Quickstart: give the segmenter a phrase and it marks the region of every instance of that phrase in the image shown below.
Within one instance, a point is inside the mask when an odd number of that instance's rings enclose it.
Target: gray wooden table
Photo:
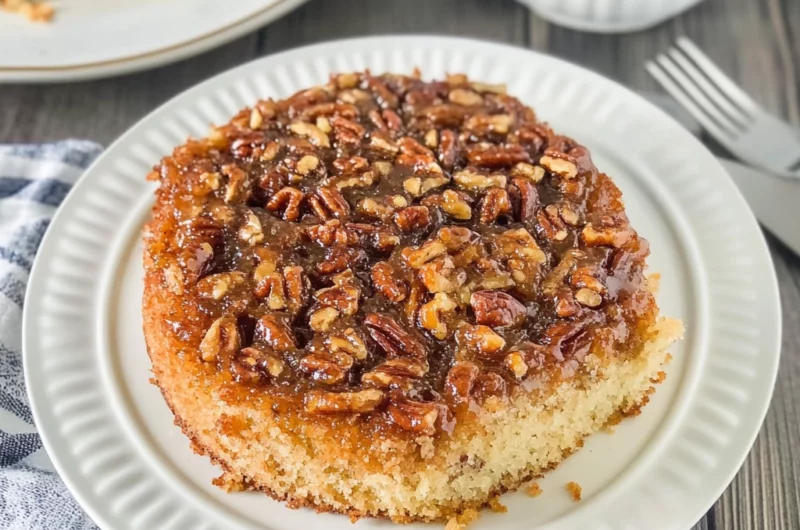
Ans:
[[[552,26],[511,0],[314,0],[266,28],[201,56],[151,71],[107,80],[61,85],[29,86],[0,86],[0,142],[39,142],[70,137],[89,138],[107,145],[149,111],[185,89],[217,73],[257,57],[288,48],[324,40],[372,34],[412,33],[453,34],[505,42],[544,51],[590,68],[637,90],[658,90],[643,68],[641,63],[667,47],[679,34],[687,34],[766,108],[800,125],[800,0],[712,0],[667,23],[645,32],[619,36],[602,36],[580,33]],[[800,260],[769,235],[769,244],[779,279],[784,316],[782,362],[773,401],[764,425],[748,459],[726,492],[695,528],[710,529],[799,529],[800,525],[800,407],[794,400],[800,393]]]

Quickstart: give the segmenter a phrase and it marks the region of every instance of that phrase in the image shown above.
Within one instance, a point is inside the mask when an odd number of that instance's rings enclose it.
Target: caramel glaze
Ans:
[[[533,111],[495,87],[472,84],[462,75],[429,84],[415,77],[363,73],[332,76],[329,85],[302,91],[283,101],[263,101],[239,114],[204,140],[190,140],[157,166],[149,178],[160,181],[153,220],[145,234],[145,267],[160,274],[169,306],[168,328],[186,346],[175,355],[197,376],[187,391],[202,392],[216,386],[222,400],[272,409],[290,431],[298,421],[326,422],[337,427],[342,437],[369,440],[389,431],[400,437],[451,431],[479,407],[495,406],[516,392],[541,392],[558,381],[584,376],[584,358],[590,353],[600,358],[638,354],[658,311],[642,275],[649,246],[629,226],[618,189],[593,164],[586,149],[537,121]],[[445,293],[455,306],[439,314],[442,339],[423,326],[420,308],[434,297],[421,280],[422,271],[409,266],[409,253],[441,237],[440,230],[454,227],[471,230],[467,244],[446,253],[455,265],[445,278],[459,286]],[[427,366],[425,373],[383,388],[384,395],[370,412],[307,413],[309,391],[351,392],[373,387],[361,378],[391,358],[417,357],[421,350]],[[471,295],[481,290],[509,294],[525,314],[501,310],[501,324],[487,327],[504,341],[500,350],[483,351],[475,325],[477,317]],[[352,273],[345,283],[358,289],[357,308],[350,316],[341,311],[326,331],[313,330],[308,322],[314,312],[326,306],[320,291],[333,285],[333,276]],[[342,379],[303,366],[304,358],[315,353],[330,360],[329,338],[346,329],[356,333],[366,346],[366,355],[341,363]],[[302,296],[293,298],[288,283],[276,287],[286,301],[270,300],[257,269],[263,261],[272,261],[279,276],[284,267],[301,267]],[[364,323],[371,313],[392,319],[422,349],[381,345],[382,332]],[[497,241],[500,235],[520,228],[531,234],[536,248],[514,262]],[[395,402],[434,404],[436,430],[413,421],[389,410]],[[222,316],[234,322],[238,340],[229,345],[230,332],[212,345],[213,360],[201,359],[201,344],[213,323]],[[250,346],[281,363],[271,374],[263,361],[241,369],[242,349]],[[376,285],[373,270],[379,262],[401,292],[394,302]],[[455,216],[441,207],[444,190],[453,190],[472,213]],[[287,186],[302,193],[296,210],[268,203]],[[242,272],[218,299],[208,294],[216,274]],[[258,321],[269,314],[290,330],[288,346]],[[408,227],[397,217],[406,207],[425,206],[428,213]],[[470,377],[461,388],[447,377],[456,363],[466,363]],[[492,187],[466,185],[454,175],[463,173],[496,179]],[[338,190],[346,204],[328,203],[319,200],[321,188]],[[332,242],[308,229],[325,224],[341,229]],[[252,213],[258,218],[262,235],[248,241],[246,227]],[[231,434],[246,427],[246,420],[231,419],[220,426]],[[515,369],[507,354],[523,351],[524,367]],[[442,185],[417,190],[415,178],[424,185],[426,179],[439,178]],[[365,207],[364,198],[379,202],[381,212]],[[315,125],[311,133],[291,125],[300,122]]]

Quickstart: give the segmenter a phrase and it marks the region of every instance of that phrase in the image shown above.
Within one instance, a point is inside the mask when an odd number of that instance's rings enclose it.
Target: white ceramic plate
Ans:
[[[56,0],[56,17],[48,24],[32,23],[22,16],[0,10],[0,82],[61,82],[110,76],[151,68],[194,55],[225,43],[273,21],[306,0],[238,0],[230,2],[215,0]]]
[[[470,529],[685,529],[700,518],[725,488],[747,454],[766,412],[778,364],[781,325],[776,280],[762,234],[740,194],[709,152],[663,112],[627,90],[595,74],[547,56],[507,46],[460,39],[421,37],[384,37],[326,43],[263,58],[213,78],[168,102],[122,136],[87,172],[61,207],[39,251],[25,305],[24,328],[25,369],[33,411],[46,447],[62,477],[88,513],[105,529],[325,528],[331,530],[354,528],[345,516],[291,510],[259,493],[225,494],[209,483],[219,472],[206,459],[193,454],[157,390],[148,383],[149,365],[141,330],[142,279],[140,230],[152,201],[153,188],[143,178],[157,160],[190,135],[205,135],[209,122],[223,123],[238,109],[264,96],[284,97],[298,89],[323,82],[330,72],[369,68],[374,72],[409,72],[418,65],[426,78],[443,77],[446,72],[465,72],[475,79],[507,83],[509,91],[534,106],[545,120],[591,147],[597,166],[611,174],[623,191],[633,225],[652,243],[651,269],[663,272],[660,303],[664,313],[685,320],[686,338],[675,347],[667,378],[641,416],[622,423],[613,435],[600,433],[540,483],[545,493],[534,500],[521,492],[504,496],[508,514],[486,514]],[[563,486],[570,480],[583,485],[584,501],[572,503]],[[387,528],[389,523],[363,519],[355,528]]]

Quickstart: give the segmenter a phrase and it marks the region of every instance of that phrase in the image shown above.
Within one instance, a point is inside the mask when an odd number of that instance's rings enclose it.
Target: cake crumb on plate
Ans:
[[[574,482],[569,482],[566,484],[566,488],[572,497],[573,501],[577,502],[581,500],[582,488],[578,483]]]

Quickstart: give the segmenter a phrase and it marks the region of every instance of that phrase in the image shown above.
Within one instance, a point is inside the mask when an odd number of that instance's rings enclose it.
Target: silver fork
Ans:
[[[680,103],[702,124],[706,131],[741,160],[774,174],[787,178],[800,179],[800,133],[797,128],[769,114],[727,76],[687,37],[679,37],[675,46],[646,64],[647,71],[661,84],[664,89]]]

